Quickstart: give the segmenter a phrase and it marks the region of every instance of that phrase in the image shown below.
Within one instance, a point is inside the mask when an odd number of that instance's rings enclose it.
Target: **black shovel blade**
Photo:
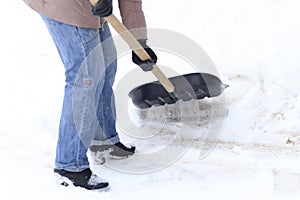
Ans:
[[[203,73],[193,73],[173,77],[169,78],[175,87],[175,92],[171,94],[166,91],[159,81],[147,83],[137,87],[130,91],[129,96],[135,106],[141,109],[148,108],[152,106],[159,106],[167,104],[173,104],[179,100],[188,101],[192,99],[201,99],[219,96],[224,90],[228,85],[223,84],[219,78],[211,74]]]

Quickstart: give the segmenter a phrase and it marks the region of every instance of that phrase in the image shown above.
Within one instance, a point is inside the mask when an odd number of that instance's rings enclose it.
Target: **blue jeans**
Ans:
[[[90,145],[113,144],[119,142],[119,138],[115,126],[115,104],[112,86],[114,82],[117,65],[117,59],[116,50],[111,35],[108,24],[104,23],[103,27],[99,29],[83,28],[65,24],[41,15],[56,46],[65,68],[66,85],[65,85],[63,105],[60,122],[58,140],[56,152],[55,168],[76,172],[89,168],[89,162],[87,156],[87,149]]]

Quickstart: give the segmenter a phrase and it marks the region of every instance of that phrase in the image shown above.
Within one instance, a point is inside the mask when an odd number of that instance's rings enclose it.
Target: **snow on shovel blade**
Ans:
[[[137,87],[130,91],[129,96],[135,106],[142,109],[146,108],[150,108],[152,106],[160,106],[166,104],[173,104],[179,100],[188,101],[192,99],[201,99],[219,96],[224,90],[228,85],[222,83],[220,79],[213,75],[205,73],[193,73],[173,77],[169,78],[175,87],[175,96],[167,92],[162,85],[158,81],[147,83]]]

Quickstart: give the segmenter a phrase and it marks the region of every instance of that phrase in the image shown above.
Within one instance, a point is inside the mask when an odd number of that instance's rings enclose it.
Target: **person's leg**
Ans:
[[[93,152],[100,152],[109,149],[113,150],[109,153],[116,157],[123,158],[135,153],[135,147],[127,147],[120,142],[116,128],[116,115],[115,102],[113,88],[117,66],[117,55],[113,39],[112,40],[111,33],[109,27],[107,23],[105,23],[102,29],[99,30],[101,45],[103,50],[105,65],[106,66],[105,73],[104,85],[100,95],[100,100],[97,109],[97,117],[104,133],[95,133],[91,148],[89,149]],[[111,145],[107,145],[107,143],[102,141],[103,134],[107,139],[107,141],[110,141]]]
[[[42,16],[53,39],[65,68],[66,83],[65,92],[59,130],[59,134],[56,153],[55,168],[65,170],[72,172],[80,172],[90,167],[86,153],[92,139],[94,132],[102,132],[96,116],[96,108],[100,98],[97,94],[96,88],[101,92],[105,74],[105,67],[102,49],[100,44],[99,29],[93,29],[81,28],[65,24]],[[106,139],[103,135],[101,140],[105,141]]]
[[[102,90],[96,90],[101,92],[99,102],[97,108],[97,117],[99,121],[101,127],[104,133],[95,133],[94,138],[93,144],[101,145],[102,144],[106,144],[100,139],[103,134],[110,142],[112,144],[118,143],[119,141],[118,133],[116,131],[116,115],[113,88],[114,81],[117,68],[117,55],[113,39],[112,39],[110,30],[108,24],[104,23],[102,29],[99,29],[99,33],[101,45],[103,50],[104,60],[106,68],[105,71],[105,76],[103,88]]]

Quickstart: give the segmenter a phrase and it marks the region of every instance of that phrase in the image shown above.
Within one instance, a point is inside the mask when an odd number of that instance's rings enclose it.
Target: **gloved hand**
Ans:
[[[153,50],[146,44],[146,40],[138,40],[138,41],[145,50],[149,55],[151,58],[150,60],[142,61],[132,50],[132,59],[133,63],[137,64],[138,66],[142,68],[143,71],[151,71],[153,69],[153,65],[156,64],[157,60],[157,57]]]
[[[99,0],[97,4],[92,8],[92,13],[95,15],[97,15],[101,17],[106,17],[112,14],[113,7],[112,2],[112,0]]]

